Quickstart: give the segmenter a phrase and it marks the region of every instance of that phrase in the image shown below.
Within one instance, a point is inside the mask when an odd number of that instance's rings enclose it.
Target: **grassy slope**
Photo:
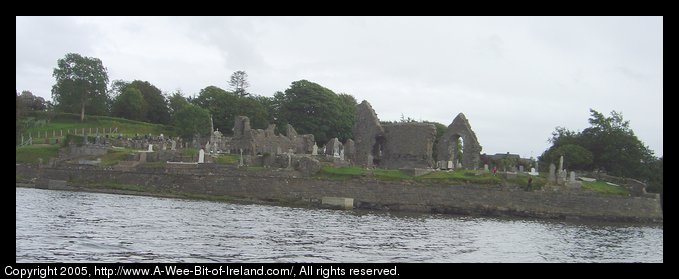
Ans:
[[[127,136],[133,136],[137,133],[142,134],[146,134],[150,133],[157,136],[162,133],[167,136],[175,136],[172,127],[161,125],[129,120],[120,118],[101,116],[86,116],[85,122],[80,122],[79,115],[75,114],[61,113],[54,116],[49,122],[44,118],[47,114],[39,114],[31,116],[33,120],[34,125],[22,133],[27,140],[29,133],[34,137],[34,145],[19,147],[16,148],[16,162],[27,163],[38,163],[39,158],[42,158],[45,164],[51,158],[56,157],[58,153],[59,145],[55,145],[55,140],[52,136],[54,130],[58,138],[62,129],[65,137],[69,128],[72,134],[75,129],[79,129],[77,133],[81,133],[83,127],[88,134],[91,127],[94,134],[98,126],[101,134],[103,132],[103,128],[118,127],[118,131]],[[112,165],[125,157],[129,150],[112,150],[102,157],[102,165]],[[50,144],[43,144],[45,131],[50,139]],[[40,139],[36,138],[40,132]]]
[[[629,191],[623,187],[619,186],[610,185],[605,182],[601,181],[589,182],[584,181],[586,182],[583,182],[583,188],[592,190],[593,191],[601,193],[620,195],[628,195]]]
[[[136,121],[119,118],[103,116],[86,116],[85,121],[81,123],[78,114],[60,113],[53,117],[49,122],[45,119],[41,119],[42,115],[35,117],[34,125],[23,132],[26,139],[30,133],[35,139],[39,132],[42,139],[47,131],[48,137],[52,138],[53,130],[58,138],[61,129],[65,135],[70,128],[72,134],[76,128],[78,134],[82,133],[82,128],[85,128],[85,133],[89,133],[89,128],[92,128],[92,133],[96,133],[96,128],[99,128],[99,132],[102,133],[104,128],[108,131],[109,128],[118,128],[118,132],[128,136],[132,136],[136,133],[158,135],[162,133],[166,136],[175,136],[173,128],[169,126]]]

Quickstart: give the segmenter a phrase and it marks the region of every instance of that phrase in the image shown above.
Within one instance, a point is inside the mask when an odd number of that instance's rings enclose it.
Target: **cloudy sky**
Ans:
[[[101,59],[108,70],[110,80],[147,80],[168,94],[180,90],[186,96],[197,94],[204,87],[211,85],[229,89],[227,81],[234,71],[243,70],[248,73],[251,92],[266,96],[285,90],[293,81],[305,79],[318,83],[338,93],[351,93],[358,101],[369,100],[381,120],[398,120],[402,115],[416,119],[434,121],[449,125],[458,113],[465,113],[483,148],[482,153],[518,153],[523,157],[538,156],[549,147],[548,138],[558,125],[578,132],[587,127],[590,107],[608,116],[612,110],[621,112],[639,138],[659,156],[663,156],[663,17],[308,17],[16,17],[16,91],[28,90],[49,100],[54,79],[51,73],[57,61],[70,52]]]

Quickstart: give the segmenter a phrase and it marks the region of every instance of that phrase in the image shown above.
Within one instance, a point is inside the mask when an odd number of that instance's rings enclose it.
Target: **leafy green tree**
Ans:
[[[99,58],[84,57],[78,54],[73,53],[69,53],[63,58],[58,60],[57,65],[53,72],[56,82],[52,89],[52,95],[56,108],[61,111],[68,112],[80,112],[82,122],[84,120],[86,106],[92,114],[107,114],[107,109],[108,97],[107,93],[108,75],[106,69]]]
[[[546,160],[550,162],[555,162],[559,160],[560,156],[564,156],[564,167],[568,169],[584,170],[588,170],[592,168],[593,155],[590,151],[579,145],[575,144],[565,144],[553,149],[551,149],[544,155]]]
[[[629,121],[625,121],[621,113],[612,111],[609,118],[595,110],[590,109],[591,116],[589,122],[591,126],[577,133],[558,126],[550,141],[553,145],[540,156],[540,160],[545,164],[558,160],[558,153],[571,153],[564,156],[564,163],[572,164],[587,169],[599,169],[616,176],[630,177],[646,181],[653,181],[657,174],[652,171],[652,165],[658,160],[653,156],[653,152],[639,140],[629,126]],[[583,149],[591,153],[591,163],[589,163],[589,155]]]
[[[229,133],[233,128],[235,116],[238,105],[238,98],[235,94],[226,91],[216,86],[208,86],[201,90],[197,97],[192,100],[192,103],[208,110],[213,119],[214,127],[219,129],[223,133]]]
[[[112,114],[115,116],[133,120],[141,121],[145,120],[145,102],[141,92],[136,88],[129,86],[124,89],[124,92],[118,95],[113,105],[112,110]]]
[[[210,131],[210,118],[209,111],[196,105],[190,104],[181,108],[176,112],[174,121],[176,124],[176,128],[179,136],[187,140],[193,139],[194,135],[205,136],[209,135]]]
[[[22,102],[24,108],[28,110],[35,111],[43,111],[47,109],[47,104],[44,99],[43,97],[33,95],[31,91],[24,90],[18,97],[20,102]]]
[[[159,89],[147,81],[135,80],[128,85],[139,90],[143,96],[144,102],[144,110],[146,113],[143,119],[148,122],[162,124],[170,124],[170,117],[167,100]]]
[[[170,116],[174,124],[175,115],[180,109],[191,104],[189,102],[182,94],[179,90],[178,91],[172,94],[168,99]]]
[[[248,77],[247,73],[244,71],[235,71],[231,76],[229,81],[229,85],[233,88],[233,92],[240,97],[244,97],[250,95],[246,90],[249,86],[250,85],[247,79]]]
[[[299,133],[309,133],[314,134],[316,140],[319,144],[323,144],[333,137],[337,137],[343,142],[351,136],[351,129],[353,125],[353,112],[356,106],[355,101],[347,97],[340,97],[332,91],[318,84],[306,80],[294,81],[289,88],[282,94],[278,94],[274,95],[275,102],[279,102],[279,110],[277,114],[277,122],[278,126],[282,126],[287,123],[293,125]]]

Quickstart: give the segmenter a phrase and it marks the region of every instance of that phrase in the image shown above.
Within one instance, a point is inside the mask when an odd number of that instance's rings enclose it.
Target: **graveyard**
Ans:
[[[480,160],[481,145],[464,114],[459,112],[436,145],[435,126],[425,123],[381,123],[369,103],[364,101],[357,106],[352,138],[342,142],[333,137],[326,143],[317,143],[312,134],[298,134],[292,125],[286,125],[284,134],[277,134],[275,124],[265,129],[252,129],[248,117],[236,116],[232,136],[227,136],[213,127],[208,137],[195,136],[190,141],[175,136],[172,130],[161,127],[128,128],[124,130],[119,127],[71,127],[64,125],[30,134],[17,149],[16,181],[19,186],[66,190],[90,191],[221,200],[242,200],[302,206],[322,206],[325,200],[339,199],[353,208],[457,214],[504,215],[546,218],[577,218],[622,221],[662,222],[662,212],[657,194],[646,193],[644,184],[629,178],[610,177],[599,173],[577,173],[563,169],[563,159],[543,170],[536,170],[537,165],[506,167],[499,171]]]

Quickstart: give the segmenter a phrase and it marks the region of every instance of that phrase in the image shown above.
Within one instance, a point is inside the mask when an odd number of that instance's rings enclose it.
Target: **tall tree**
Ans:
[[[106,69],[99,58],[85,57],[75,53],[69,53],[63,58],[58,60],[57,65],[53,72],[56,82],[52,89],[52,96],[56,106],[59,110],[67,112],[75,112],[79,109],[81,121],[84,121],[85,110],[88,106],[93,114],[106,114],[107,110],[107,101],[108,97],[107,92],[108,77]]]
[[[115,116],[133,120],[141,121],[145,120],[145,102],[141,92],[137,89],[133,87],[129,86],[124,89],[124,92],[117,96],[112,108],[112,114]]]
[[[43,97],[33,95],[31,91],[24,90],[18,97],[21,102],[26,109],[34,111],[42,111],[47,109],[47,104],[44,99]]]
[[[653,152],[639,140],[629,126],[629,121],[624,120],[622,114],[615,111],[611,111],[611,116],[607,117],[595,110],[590,109],[591,116],[589,122],[591,126],[578,133],[559,127],[553,132],[550,141],[553,145],[540,156],[542,163],[548,164],[555,161],[562,154],[572,154],[564,156],[564,163],[587,169],[597,169],[604,170],[610,174],[618,176],[632,177],[643,180],[648,180],[657,175],[650,172],[649,164],[654,163],[657,159],[653,156]]]
[[[144,112],[145,110],[144,120],[152,123],[165,124],[170,124],[170,117],[167,99],[158,88],[147,81],[135,80],[128,85],[139,90],[143,97],[144,101]]]
[[[176,113],[182,108],[188,105],[190,105],[189,101],[183,96],[180,90],[177,90],[176,92],[171,95],[168,99],[170,116],[174,123]]]
[[[275,102],[280,102],[277,117],[277,122],[278,126],[282,126],[287,123],[293,125],[297,130],[297,132],[314,134],[316,141],[321,145],[325,143],[331,138],[338,137],[342,142],[351,137],[351,129],[353,125],[353,112],[355,109],[355,99],[346,96],[340,97],[332,91],[318,84],[305,80],[292,82],[290,88],[286,89],[285,93],[273,95]]]
[[[230,133],[233,127],[236,110],[238,106],[238,98],[235,94],[226,91],[216,86],[208,86],[201,90],[197,97],[192,100],[192,103],[208,110],[213,119],[214,127],[219,129],[223,133]]]
[[[190,104],[183,107],[176,112],[175,117],[176,128],[179,135],[186,140],[192,139],[195,135],[206,136],[210,133],[210,116],[208,110],[201,108],[196,105]]]
[[[246,96],[250,94],[246,91],[250,85],[247,79],[248,77],[247,73],[244,71],[235,71],[231,76],[229,81],[229,85],[233,88],[233,92],[237,95],[241,97],[245,97]]]

